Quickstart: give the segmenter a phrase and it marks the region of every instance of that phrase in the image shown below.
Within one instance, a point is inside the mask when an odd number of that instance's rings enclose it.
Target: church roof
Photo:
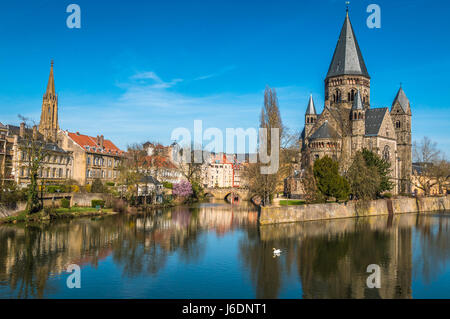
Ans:
[[[310,97],[308,105],[306,112],[306,115],[315,115],[317,114],[316,111],[312,95],[310,95]]]
[[[316,139],[336,138],[341,136],[336,132],[336,130],[330,125],[329,125],[328,121],[325,121],[323,125],[318,128],[311,136],[310,138],[311,140]]]
[[[362,110],[364,109],[360,93],[360,91],[358,90],[354,99],[354,101],[352,107],[353,110]]]
[[[403,90],[401,86],[396,96],[392,105],[392,107],[398,102],[402,108],[405,113],[408,113],[410,110],[410,102]]]
[[[374,108],[366,110],[365,131],[365,135],[368,136],[377,136],[381,127],[383,120],[385,116],[386,112],[388,112],[388,108]]]
[[[370,78],[363,59],[362,54],[357,41],[347,11],[347,13],[332,60],[328,71],[327,78],[342,75],[362,75]]]

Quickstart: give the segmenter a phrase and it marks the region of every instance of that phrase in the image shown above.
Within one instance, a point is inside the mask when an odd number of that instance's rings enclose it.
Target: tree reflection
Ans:
[[[438,217],[431,215],[418,215],[416,226],[417,230],[420,235],[420,245],[421,249],[415,258],[414,263],[416,265],[415,276],[421,276],[426,284],[428,284],[436,279],[439,274],[445,271],[450,260],[450,218],[446,215]]]

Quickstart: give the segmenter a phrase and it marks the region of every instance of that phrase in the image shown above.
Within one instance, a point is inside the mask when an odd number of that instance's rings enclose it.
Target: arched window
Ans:
[[[390,160],[390,149],[388,145],[386,145],[383,152],[383,158],[387,161],[389,162]]]
[[[401,128],[401,122],[399,121],[397,121],[395,125],[397,129]]]

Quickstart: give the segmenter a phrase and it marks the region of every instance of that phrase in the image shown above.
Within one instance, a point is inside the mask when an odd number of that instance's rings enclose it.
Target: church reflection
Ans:
[[[413,276],[421,276],[432,282],[435,275],[444,271],[450,259],[449,217],[413,215],[338,220],[258,227],[256,210],[251,206],[232,206],[222,203],[206,203],[190,207],[180,207],[138,215],[115,216],[99,220],[82,219],[46,225],[0,226],[0,298],[8,291],[7,296],[22,298],[42,298],[50,294],[58,294],[59,285],[52,279],[62,275],[69,264],[97,267],[108,257],[120,269],[124,278],[134,278],[140,276],[157,276],[161,270],[166,268],[171,255],[177,254],[180,269],[186,264],[195,264],[204,258],[207,248],[208,236],[222,237],[240,234],[235,263],[241,265],[241,272],[251,280],[257,298],[280,298],[287,284],[294,284],[298,292],[293,298],[411,298]],[[378,264],[381,268],[381,289],[368,289],[366,285],[366,267],[371,264]],[[273,247],[281,248],[283,252],[280,258],[273,258],[271,252]],[[413,244],[419,252],[413,255]],[[186,287],[186,297],[189,297],[189,287]],[[291,278],[296,278],[294,283],[288,282]]]

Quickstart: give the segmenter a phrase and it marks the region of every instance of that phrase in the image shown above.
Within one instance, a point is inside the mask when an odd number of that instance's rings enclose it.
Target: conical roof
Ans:
[[[54,78],[53,69],[53,63],[54,65],[53,59],[51,63],[51,68],[48,83],[46,93],[46,95],[51,95],[55,96],[56,95],[55,88]]]
[[[314,103],[312,95],[310,95],[310,97],[308,105],[306,112],[306,115],[315,115],[317,114]]]
[[[370,78],[357,41],[347,11],[347,13],[334,54],[328,71],[327,78],[342,75],[362,75]]]
[[[336,138],[340,137],[340,136],[333,127],[329,125],[328,121],[325,121],[323,125],[318,128],[311,136],[310,139],[312,140],[317,139]]]
[[[354,99],[352,107],[353,110],[362,110],[364,109],[360,93],[360,91],[358,90],[354,98]]]

